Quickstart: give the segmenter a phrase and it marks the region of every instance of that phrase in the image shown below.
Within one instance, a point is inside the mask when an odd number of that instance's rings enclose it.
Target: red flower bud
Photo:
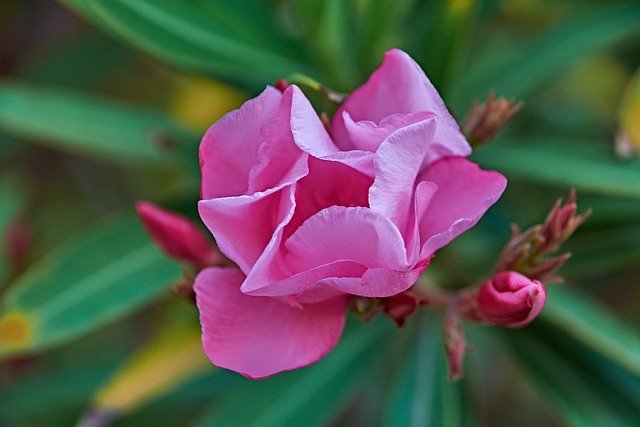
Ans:
[[[546,299],[546,288],[542,283],[536,280],[532,280],[516,272],[509,271],[499,273],[482,285],[477,296],[477,306],[485,322],[510,327],[521,327],[527,325],[539,314],[543,307]]]
[[[403,292],[393,296],[383,299],[383,311],[396,323],[399,328],[403,326],[407,318],[414,314],[416,310],[421,303],[416,297],[407,292]]]
[[[197,268],[201,268],[208,265],[218,265],[222,263],[222,258],[216,249],[193,223],[181,215],[162,209],[150,202],[141,201],[136,204],[137,212],[145,228],[156,245],[168,256],[179,261],[191,264]]]

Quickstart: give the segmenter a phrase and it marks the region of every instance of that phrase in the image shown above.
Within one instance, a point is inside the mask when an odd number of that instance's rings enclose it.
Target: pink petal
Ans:
[[[258,150],[263,141],[261,130],[264,121],[272,114],[281,98],[280,91],[268,86],[258,97],[248,101],[239,109],[229,113],[209,128],[204,137],[200,146],[200,161],[202,173],[202,198],[209,198],[241,195],[247,193],[250,169],[258,162]]]
[[[380,146],[375,156],[375,166],[376,176],[375,181],[369,192],[370,206],[372,210],[389,219],[396,225],[401,232],[406,242],[414,245],[417,238],[417,232],[415,220],[415,210],[413,205],[415,181],[424,157],[429,148],[436,126],[437,120],[433,114],[429,114],[421,121],[402,128],[391,134]],[[406,247],[411,252],[415,249]]]
[[[344,150],[350,150],[356,147],[348,136],[342,112],[346,110],[355,122],[366,120],[379,124],[386,117],[396,114],[406,114],[427,111],[434,112],[438,118],[438,126],[434,137],[433,146],[423,164],[425,166],[440,158],[450,156],[468,156],[472,150],[439,95],[422,70],[407,54],[396,48],[387,52],[381,65],[371,76],[367,82],[352,93],[334,115],[331,128],[331,133],[337,146]]]
[[[299,181],[296,186],[296,204],[294,216],[286,228],[284,235],[285,240],[292,234],[309,218],[324,209],[333,206],[360,206],[367,207],[369,203],[369,190],[373,182],[371,178],[340,162],[320,160],[312,157],[308,161],[309,174]]]
[[[200,215],[203,221],[215,237],[220,251],[237,264],[245,273],[249,272],[262,254],[272,245],[272,241],[291,218],[295,204],[294,198],[295,186],[289,185],[283,188],[276,188],[263,193],[258,193],[248,196],[222,198],[200,201],[198,205]]]
[[[257,156],[258,162],[251,170],[249,176],[248,193],[263,191],[279,186],[284,182],[294,182],[307,174],[307,161],[308,155],[297,146],[297,140],[303,137],[316,141],[322,140],[323,136],[329,143],[333,144],[320,120],[310,104],[299,89],[295,86],[289,86],[285,91],[275,112],[267,119],[262,128],[261,134],[264,142],[259,148]],[[243,152],[237,152],[235,156],[244,156]],[[303,125],[298,124],[303,121]],[[302,131],[298,127],[302,127]]]
[[[334,298],[324,302],[293,307],[272,298],[244,295],[239,289],[244,277],[240,270],[229,268],[207,268],[199,274],[194,285],[203,333],[202,339],[205,352],[215,365],[236,371],[250,378],[262,378],[284,371],[299,368],[315,362],[326,355],[337,343],[343,330],[347,300],[346,296]]]
[[[372,121],[366,120],[355,122],[351,117],[347,111],[343,111],[343,118],[347,132],[351,141],[356,148],[362,150],[375,152],[383,141],[394,132],[402,128],[434,117],[435,113],[428,111],[423,111],[407,114],[393,114],[382,119],[379,125]]]
[[[285,97],[290,92],[292,106],[291,111],[290,125],[293,137],[296,144],[302,151],[316,158],[323,158],[339,152],[340,151],[334,143],[318,115],[309,101],[300,89],[296,85],[291,85],[285,93]]]
[[[369,268],[379,267],[405,271],[412,268],[407,262],[403,239],[395,225],[388,219],[367,208],[355,207],[332,206],[321,211],[307,220],[284,244],[288,252],[286,262],[293,272],[299,272],[340,260],[349,260]]]
[[[248,274],[247,280],[243,285],[242,290],[247,293],[270,283],[281,281],[298,272],[293,270],[284,262],[283,255],[287,251],[280,245],[287,239],[309,218],[325,208],[337,205],[342,206],[366,206],[368,202],[368,190],[372,183],[370,178],[339,162],[320,160],[310,156],[309,161],[309,174],[296,183],[295,192],[296,196],[294,213],[290,220],[274,233],[272,242],[264,252]]]
[[[358,287],[361,283],[361,278],[368,268],[354,262],[346,260],[340,260],[316,267],[288,276],[280,274],[278,279],[264,280],[264,276],[258,278],[254,276],[248,280],[258,281],[263,278],[263,283],[246,293],[250,295],[278,297],[295,296],[295,300],[304,303],[316,303],[346,293],[343,289],[349,286]]]
[[[139,201],[136,205],[136,210],[145,228],[157,246],[168,256],[183,262],[191,263],[198,267],[222,263],[222,258],[216,249],[197,226],[186,218],[173,212],[163,209],[148,201]]]
[[[377,268],[406,272],[414,268],[407,263],[405,250],[402,237],[396,227],[387,219],[366,208],[333,206],[323,210],[310,218],[284,243],[284,248],[277,250],[272,245],[258,261],[250,272],[242,287],[243,292],[258,295],[282,296],[300,294],[313,286],[320,287],[328,286],[348,293],[371,296],[375,294],[393,292],[393,288],[369,275],[364,282],[360,281],[360,276],[366,275],[366,269]],[[343,288],[344,282],[332,279],[354,278],[358,280],[348,280],[348,288]],[[331,284],[323,283],[324,279],[330,279]],[[323,290],[313,290],[322,295]]]
[[[421,213],[420,224],[420,234],[423,245],[420,257],[429,256],[475,224],[492,204],[499,198],[506,186],[506,178],[497,172],[481,170],[476,164],[462,158],[452,157],[439,160],[428,168],[418,177],[418,181],[428,181],[437,185],[437,190],[429,202],[427,206],[422,205],[418,207]]]

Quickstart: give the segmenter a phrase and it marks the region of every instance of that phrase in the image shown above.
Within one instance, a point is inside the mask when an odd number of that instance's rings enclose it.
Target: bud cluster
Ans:
[[[517,225],[512,225],[512,237],[503,250],[497,264],[496,271],[517,271],[530,278],[550,282],[561,282],[562,278],[553,274],[569,259],[570,254],[566,253],[552,257],[548,256],[558,251],[562,243],[566,241],[573,233],[590,215],[590,210],[576,216],[577,208],[575,191],[571,191],[567,204],[563,205],[561,199],[556,202],[543,224],[534,226],[522,233]]]

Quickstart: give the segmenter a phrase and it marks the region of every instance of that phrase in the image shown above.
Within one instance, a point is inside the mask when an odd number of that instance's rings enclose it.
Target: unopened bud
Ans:
[[[417,298],[406,292],[404,292],[399,294],[383,299],[383,307],[384,313],[392,319],[396,323],[399,328],[403,326],[407,318],[413,314],[421,303]]]
[[[7,259],[12,268],[17,272],[24,268],[31,248],[32,240],[32,229],[26,222],[19,220],[9,225],[6,230],[4,246],[4,250],[7,256]]]
[[[532,280],[516,272],[509,271],[497,273],[494,277],[483,284],[480,289],[477,296],[477,307],[484,321],[494,324],[511,327],[521,327],[530,323],[541,312],[546,300],[546,288],[542,283],[536,280]]]
[[[469,112],[465,117],[461,127],[463,133],[471,145],[477,145],[485,143],[493,139],[496,135],[507,123],[512,117],[522,109],[523,103],[517,103],[513,100],[509,100],[502,98],[495,99],[494,91],[491,91],[485,103],[474,102]]]
[[[442,328],[443,338],[449,373],[449,379],[453,381],[463,377],[463,367],[464,357],[467,352],[471,350],[464,336],[462,323],[460,318],[454,314],[448,313],[445,317]]]
[[[282,93],[284,93],[284,92],[290,84],[286,79],[280,78],[275,82],[274,87]]]
[[[148,201],[141,201],[136,204],[136,210],[145,228],[156,245],[168,256],[178,261],[187,263],[199,268],[210,265],[218,265],[222,263],[222,257],[216,249],[193,223],[183,216],[163,209]]]

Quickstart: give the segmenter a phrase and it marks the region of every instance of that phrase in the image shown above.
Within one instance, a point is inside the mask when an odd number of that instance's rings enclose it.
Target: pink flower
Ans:
[[[536,280],[532,280],[516,272],[509,271],[498,273],[491,279],[482,285],[477,296],[477,304],[483,320],[493,324],[511,327],[521,327],[528,324],[541,312],[546,300],[546,288],[542,283]]]
[[[333,119],[330,135],[302,92],[293,84],[281,92],[271,87],[213,125],[204,136],[200,149],[202,176],[202,199],[198,205],[202,219],[214,235],[221,251],[238,265],[239,269],[206,268],[196,279],[195,289],[201,316],[205,352],[215,364],[257,379],[313,363],[328,353],[341,337],[349,296],[391,297],[409,289],[427,266],[434,252],[474,225],[503,192],[507,181],[501,174],[481,170],[463,157],[472,151],[431,83],[413,60],[400,50],[391,50],[370,80],[348,97]]]

